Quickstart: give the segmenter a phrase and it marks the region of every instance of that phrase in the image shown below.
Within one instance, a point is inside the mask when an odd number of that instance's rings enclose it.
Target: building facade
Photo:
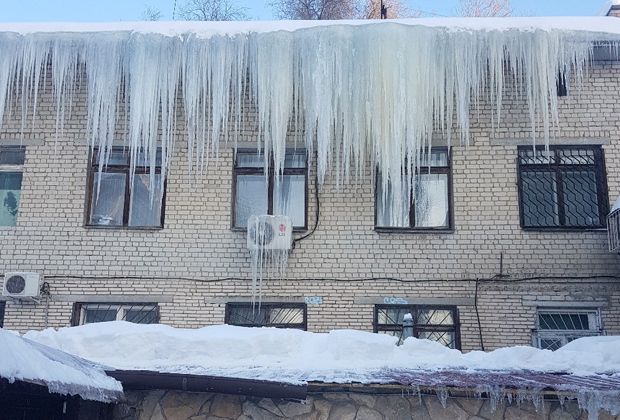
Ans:
[[[396,193],[369,168],[361,178],[341,184],[333,168],[322,185],[317,185],[315,156],[293,141],[295,128],[291,128],[282,181],[267,169],[256,151],[256,108],[243,108],[246,119],[236,149],[222,140],[217,159],[202,171],[188,169],[186,130],[181,120],[174,129],[177,140],[160,196],[161,171],[144,163],[161,156],[138,156],[133,176],[129,150],[118,140],[106,165],[87,143],[88,93],[84,85],[77,86],[70,114],[60,132],[50,79],[38,98],[36,119],[24,118],[18,105],[6,109],[0,140],[0,192],[4,207],[0,215],[0,265],[6,281],[12,274],[33,273],[41,276],[41,294],[36,300],[0,297],[0,317],[4,328],[22,331],[118,319],[136,322],[158,322],[187,329],[222,323],[300,328],[319,333],[342,327],[400,335],[403,314],[413,313],[415,337],[428,338],[465,351],[531,344],[552,350],[575,338],[595,334],[620,334],[620,287],[618,256],[608,251],[605,218],[620,190],[619,60],[607,56],[592,62],[579,88],[566,97],[558,87],[558,131],[550,140],[548,153],[540,140],[535,153],[527,104],[505,87],[501,122],[494,121],[492,100],[483,100],[470,110],[470,143],[448,145],[444,134],[435,132],[432,151],[422,161],[414,179],[417,186],[402,215],[391,214],[389,196]],[[289,214],[294,224],[293,242],[284,276],[265,276],[260,285],[252,286],[252,259],[247,247],[247,216],[254,214]],[[117,135],[121,138],[123,116],[119,114]]]

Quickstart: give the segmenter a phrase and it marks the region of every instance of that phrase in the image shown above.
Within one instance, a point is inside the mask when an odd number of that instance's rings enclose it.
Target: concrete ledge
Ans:
[[[522,305],[524,306],[546,308],[559,308],[576,309],[583,308],[587,309],[594,308],[607,308],[611,305],[608,299],[603,300],[593,301],[561,301],[539,300],[522,300]]]
[[[173,295],[131,295],[123,294],[121,295],[52,295],[51,300],[61,302],[71,302],[94,303],[169,303],[173,302]]]
[[[289,296],[285,297],[263,297],[259,300],[263,303],[304,303],[310,305],[321,305],[323,301],[322,297],[316,296]],[[222,297],[205,297],[204,301],[208,304],[244,303],[252,301],[252,296],[224,296]],[[254,300],[258,300],[255,296]]]
[[[549,145],[607,145],[611,144],[611,140],[607,138],[553,138],[549,139]],[[508,138],[504,139],[498,138],[490,138],[490,146],[532,146],[533,142],[532,138],[514,139]],[[536,145],[543,145],[545,141],[541,138],[536,139]]]
[[[412,297],[378,297],[354,296],[354,304],[390,305],[429,305],[462,306],[474,306],[475,302],[475,298],[434,298]]]

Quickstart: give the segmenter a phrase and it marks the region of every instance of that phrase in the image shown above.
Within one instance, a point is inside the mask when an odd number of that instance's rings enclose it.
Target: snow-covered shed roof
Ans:
[[[434,388],[449,387],[466,388],[482,393],[520,392],[535,395],[544,390],[578,396],[583,407],[596,402],[610,411],[620,413],[620,337],[590,337],[574,341],[554,352],[524,346],[500,349],[487,353],[479,351],[464,353],[427,340],[407,339],[403,346],[396,346],[396,337],[351,330],[335,330],[328,333],[314,333],[297,330],[268,328],[249,328],[221,325],[192,330],[178,329],[163,325],[140,325],[123,322],[109,322],[55,330],[29,331],[25,337],[125,372],[144,371],[149,374],[206,376],[218,378],[232,378],[262,381],[266,383],[319,386],[323,384],[365,384],[370,385],[393,384]]]
[[[109,403],[114,402],[120,402],[125,400],[122,387],[120,383],[106,374],[103,367],[97,364],[54,348],[22,338],[15,334],[0,328],[0,377],[5,379],[12,383],[16,381],[26,382],[44,386],[48,388],[49,392],[65,395],[78,395],[84,399]]]

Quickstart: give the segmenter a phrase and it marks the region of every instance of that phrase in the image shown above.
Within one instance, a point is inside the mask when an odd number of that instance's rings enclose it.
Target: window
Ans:
[[[17,146],[2,146],[0,149],[0,226],[15,226],[17,221],[18,210],[21,192],[22,176],[22,169],[25,159],[25,147]]]
[[[574,310],[552,309],[538,309],[536,316],[536,329],[533,335],[533,346],[543,349],[556,350],[569,342],[581,337],[601,335],[601,328],[600,315],[598,310]]]
[[[522,228],[555,228],[564,229],[603,228],[608,210],[606,179],[602,148],[598,147],[578,146],[580,147],[565,146],[567,147],[551,147],[548,154],[543,149],[524,147],[518,149],[518,168],[521,221]]]
[[[74,314],[72,322],[73,326],[100,322],[115,321],[126,321],[141,324],[153,324],[159,322],[159,309],[157,304],[144,303],[128,304],[89,303],[77,303],[74,307]]]
[[[110,154],[107,166],[100,166],[98,150],[93,155],[90,174],[90,192],[88,225],[102,227],[163,227],[164,214],[163,209],[164,194],[161,189],[161,151],[158,150],[155,157],[157,166],[154,174],[150,175],[150,160],[143,152],[138,155],[132,187],[130,187],[131,178],[130,173],[130,157],[128,149],[118,149],[114,148]]]
[[[2,301],[0,301],[0,328],[3,328],[4,316],[5,314],[6,302]]]
[[[306,229],[307,211],[306,207],[307,199],[307,158],[305,150],[290,150],[286,152],[282,177],[276,176],[272,161],[269,166],[269,172],[266,177],[264,170],[265,156],[254,151],[239,151],[236,156],[234,172],[234,190],[233,195],[234,205],[233,216],[234,214],[233,228],[247,228],[247,220],[252,215],[285,215],[290,217],[294,228]]]
[[[422,339],[427,339],[438,342],[447,347],[451,348],[460,349],[460,336],[458,316],[458,310],[454,307],[427,306],[407,305],[376,305],[374,313],[374,332],[393,335],[399,338],[399,345],[402,344],[403,322],[403,318],[405,314],[410,313],[413,318],[413,331],[414,337]]]
[[[285,303],[257,303],[253,305],[250,303],[230,303],[226,305],[225,319],[225,323],[231,325],[250,327],[258,327],[263,326],[267,327],[290,328],[306,330],[306,319],[307,313],[305,304]]]
[[[451,164],[448,149],[433,149],[430,154],[424,154],[418,172],[413,178],[414,186],[413,191],[407,192],[408,184],[404,175],[402,180],[403,190],[400,195],[403,201],[403,208],[410,210],[404,211],[402,217],[398,217],[392,206],[394,193],[391,183],[388,184],[388,192],[384,191],[382,183],[378,181],[376,191],[376,217],[375,224],[377,228],[428,230],[449,230],[451,226]]]

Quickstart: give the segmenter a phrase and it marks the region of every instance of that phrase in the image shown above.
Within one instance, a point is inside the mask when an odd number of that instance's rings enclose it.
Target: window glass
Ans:
[[[413,333],[416,338],[433,340],[438,342],[445,346],[452,348],[460,348],[460,340],[457,309],[454,307],[444,307],[409,305],[375,305],[375,311],[374,332],[388,334],[398,337],[400,345],[402,344],[403,328],[403,319],[406,314],[411,314],[413,321]]]
[[[4,146],[0,148],[0,165],[23,165],[25,161],[25,147],[17,146]]]
[[[420,158],[420,166],[413,178],[414,187],[410,189],[408,176],[403,175],[401,182],[401,188],[398,192],[391,182],[387,182],[387,190],[381,179],[381,174],[377,176],[376,195],[376,226],[383,228],[414,229],[450,229],[451,224],[450,183],[451,172],[449,155],[447,150],[433,150],[430,155],[424,153]],[[400,203],[404,211],[400,215],[393,207],[393,203]]]
[[[574,310],[556,309],[538,309],[536,316],[536,328],[533,334],[533,344],[539,348],[552,350],[556,350],[569,342],[582,337],[600,335],[602,334],[600,318],[600,314],[598,310],[578,309]]]
[[[21,193],[22,173],[20,172],[0,172],[0,226],[16,226],[18,211]]]
[[[112,227],[163,227],[163,201],[164,193],[162,189],[161,158],[161,149],[154,153],[157,165],[152,176],[149,165],[153,154],[147,156],[143,153],[139,152],[132,185],[130,185],[131,175],[129,164],[130,156],[127,149],[113,149],[110,154],[110,159],[104,167],[99,166],[99,152],[95,151],[91,167],[90,212],[88,222],[89,226]]]
[[[519,186],[521,221],[522,226],[526,228],[603,228],[608,210],[606,179],[602,147],[551,147],[548,154],[543,150],[535,150],[528,148],[519,148]]]
[[[284,215],[290,217],[294,228],[306,227],[307,213],[306,193],[307,185],[307,158],[305,150],[291,150],[286,153],[283,173],[274,173],[274,161],[270,162],[267,175],[265,172],[265,155],[259,155],[255,151],[239,151],[236,156],[234,172],[234,179],[235,185],[233,201],[234,207],[234,215],[233,226],[239,228],[246,228],[248,218],[253,215]]]
[[[250,327],[256,327],[260,326],[281,328],[306,329],[306,309],[305,304],[287,303],[255,303],[254,305],[250,303],[229,303],[226,307],[225,324]]]
[[[130,322],[144,324],[149,324],[158,323],[159,317],[159,312],[157,304],[146,304],[142,303],[128,304],[87,303],[77,303],[74,310],[79,314],[74,320],[73,325],[80,325],[92,323],[124,320]]]
[[[123,221],[126,179],[127,175],[122,173],[103,173],[94,175],[95,181],[93,188],[93,192],[91,208],[91,224],[103,226],[123,226]]]

